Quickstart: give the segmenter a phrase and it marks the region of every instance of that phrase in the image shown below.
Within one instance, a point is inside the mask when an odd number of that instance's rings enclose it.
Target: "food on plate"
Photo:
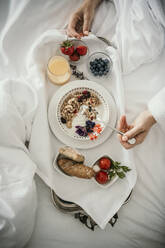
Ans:
[[[62,53],[66,55],[72,55],[74,51],[74,47],[71,41],[67,40],[63,42],[60,47]]]
[[[79,55],[82,56],[86,55],[87,53],[87,48],[88,47],[84,46],[80,45],[82,46],[77,46],[76,50]]]
[[[99,166],[96,164],[93,166],[93,169],[95,172],[96,173],[100,171],[101,170]]]
[[[108,158],[104,157],[100,159],[99,162],[99,166],[101,169],[106,170],[110,169],[111,164],[111,160]]]
[[[69,176],[73,176],[75,177],[87,179],[91,179],[93,178],[98,183],[104,185],[109,183],[113,178],[118,176],[118,178],[122,179],[126,176],[124,175],[131,170],[130,168],[126,166],[122,166],[120,162],[115,161],[111,158],[107,156],[104,156],[97,160],[95,164],[91,167],[84,164],[85,157],[76,150],[74,148],[68,147],[66,146],[59,149],[59,153],[57,158],[56,161],[57,166],[59,167],[61,171]]]
[[[100,57],[101,58],[95,58],[94,60],[90,61],[90,69],[91,73],[95,76],[101,76],[99,77],[107,75],[110,69],[110,63],[108,59],[104,59]]]
[[[62,158],[60,159],[59,159],[57,163],[58,163],[58,165],[62,171],[66,173],[67,175],[72,176],[73,176],[86,179],[92,179],[90,178],[94,177],[95,173],[93,169],[93,168],[86,166],[83,164],[78,163],[74,163],[74,162],[68,159]]]
[[[82,162],[83,164],[84,160],[84,156],[79,153],[74,149],[70,147],[62,147],[64,148],[60,148],[59,151],[60,154],[68,158],[77,162]]]
[[[47,74],[49,79],[52,83],[60,85],[66,83],[70,79],[71,73],[70,66],[68,62],[64,57],[60,56],[55,56],[49,59],[47,69]]]
[[[90,136],[88,137],[92,140],[97,139],[98,135],[99,134],[100,134],[103,128],[102,128],[100,124],[96,124],[96,123],[89,120],[87,120],[85,126],[75,126],[76,129],[76,133],[80,136],[85,137]]]
[[[80,55],[75,51],[74,50],[73,55],[72,53],[69,57],[71,61],[78,61],[80,59]]]
[[[101,104],[101,103],[98,97],[94,93],[87,90],[83,90],[85,91],[76,91],[73,93],[69,94],[62,104],[60,110],[61,118],[61,122],[67,126],[68,128],[72,128],[72,122],[74,117],[76,117],[79,112],[81,107],[85,105],[85,109],[82,114],[86,116],[88,122],[93,120],[96,119],[98,113],[96,109],[94,108]],[[86,125],[89,131],[89,123]]]
[[[104,157],[102,157],[94,164],[93,169],[96,172],[95,179],[99,184],[105,184],[109,182],[115,177],[117,176],[121,179],[122,179],[126,176],[124,175],[131,170],[130,168],[126,166],[121,166],[120,164],[122,163],[115,161],[113,161],[112,158]]]
[[[104,171],[103,172],[102,170],[98,172],[95,177],[96,181],[101,184],[104,184],[108,182],[108,173]]]

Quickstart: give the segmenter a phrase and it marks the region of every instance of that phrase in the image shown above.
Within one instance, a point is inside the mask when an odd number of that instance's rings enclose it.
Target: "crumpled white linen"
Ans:
[[[26,83],[22,80],[7,80],[0,82],[0,247],[6,248],[11,247],[23,247],[30,237],[33,229],[36,209],[36,192],[33,178],[36,170],[36,166],[31,159],[28,151],[25,145],[25,141],[30,141],[31,129],[38,103],[37,96],[34,90]]]
[[[164,31],[163,26],[165,22],[164,16],[161,7],[162,7],[160,1],[148,0],[138,0],[140,1],[132,0],[122,1],[118,0],[114,0],[115,7],[117,12],[116,31],[113,40],[114,43],[117,47],[120,55],[122,67],[123,74],[128,74],[138,68],[142,64],[151,62],[156,59],[161,52],[164,46],[165,42]]]
[[[160,139],[161,133],[157,125],[151,131],[150,137],[154,134],[154,139],[148,139],[140,146],[135,149],[136,159],[139,175],[138,184],[135,188],[134,193],[134,197],[130,203],[121,214],[121,220],[113,230],[110,230],[105,238],[106,243],[120,246],[127,247],[148,247],[147,245],[154,247],[163,247],[163,230],[161,234],[162,223],[164,216],[162,211],[163,207],[163,166],[163,143]],[[38,10],[39,3],[34,6],[29,0],[24,3],[28,6],[19,13],[15,10],[18,14],[11,26],[5,31],[3,39],[3,47],[10,62],[10,73],[22,73],[22,66],[30,45],[33,40],[46,29],[52,27],[56,27],[56,23],[50,14],[50,11],[54,16],[55,11],[52,7],[55,0],[51,1],[42,1],[41,8]],[[150,85],[145,76],[146,72],[152,73],[152,68],[160,68],[159,59],[157,65],[150,68],[151,70],[149,70],[149,65],[144,68],[144,82],[148,84],[148,91],[146,90],[144,94],[142,91],[144,85],[140,84],[140,88],[136,87],[140,91],[135,93],[133,89],[134,86],[133,81],[138,82],[135,78],[139,78],[143,81],[143,77],[139,77],[141,71],[130,76],[129,81],[126,77],[127,86],[131,89],[126,91],[127,109],[128,118],[131,120],[141,111],[146,104],[144,98],[155,94],[154,83],[159,84],[159,76],[156,82],[153,74],[153,84]],[[42,247],[47,246],[54,247],[54,242],[57,242],[60,247],[66,247],[66,237],[60,233],[61,243],[57,237],[54,238],[54,228],[56,225],[55,218],[57,220],[56,215],[49,215],[49,210],[45,201],[45,207],[43,212],[42,205],[39,213],[41,217],[38,221],[39,225],[36,229],[38,236],[33,237],[32,246],[29,247],[41,247],[41,242],[44,241]],[[63,23],[65,18],[62,14],[68,12],[68,14],[71,12],[69,8],[61,8],[60,3],[62,7],[63,5],[62,1],[59,1],[60,12],[58,6],[56,9],[56,18],[58,15],[58,27],[61,27],[60,23]],[[109,38],[109,26],[107,25],[101,30],[96,30],[97,34],[102,33]],[[52,223],[51,230],[48,222],[47,226],[42,225],[42,217],[49,219]],[[33,133],[33,138],[38,140],[38,148],[32,152],[36,153],[41,147],[37,134]],[[78,232],[79,228],[77,228],[77,237],[79,238],[83,236],[83,239],[79,239],[84,246],[84,237],[81,233],[82,229]],[[102,236],[96,232],[95,238],[96,242],[99,241]],[[46,150],[42,149],[39,151],[47,157]],[[152,151],[154,156],[155,160],[152,159],[151,154],[148,154],[148,150]],[[7,76],[9,72],[9,68],[0,67],[6,71]],[[94,236],[90,235],[90,244],[94,244],[92,240]],[[16,55],[23,60],[19,61],[15,61]],[[153,149],[153,141],[159,149]],[[59,218],[59,223],[63,224],[61,214]],[[147,219],[142,221],[143,217],[147,212]],[[76,6],[76,1],[72,1],[72,4],[74,5],[73,10]],[[15,43],[15,52],[11,49]],[[34,18],[29,19],[29,12]],[[108,24],[108,18],[112,17],[108,15],[106,19]],[[133,102],[138,94],[137,101]],[[98,27],[103,23],[98,22]],[[43,19],[35,17],[41,17],[44,15]],[[17,34],[13,38],[13,33]],[[22,33],[26,43],[22,38]],[[40,125],[35,122],[35,126]],[[49,195],[47,195],[46,202],[48,199]],[[23,17],[27,18],[25,22]],[[47,18],[49,22],[45,23]],[[50,86],[50,92],[53,87]],[[128,211],[129,213],[125,214],[123,213]],[[146,161],[146,153],[148,157]],[[73,238],[72,243],[75,244]],[[108,237],[111,237],[108,242]],[[33,9],[37,11],[32,12]],[[39,124],[39,117],[37,116]],[[45,228],[43,233],[43,226]],[[16,29],[20,26],[20,29]],[[89,237],[88,233],[86,237]],[[44,161],[47,162],[46,158]]]
[[[148,108],[154,117],[157,122],[158,122],[160,126],[162,131],[165,133],[165,109],[164,105],[165,93],[165,87],[160,91],[150,100],[148,104]]]

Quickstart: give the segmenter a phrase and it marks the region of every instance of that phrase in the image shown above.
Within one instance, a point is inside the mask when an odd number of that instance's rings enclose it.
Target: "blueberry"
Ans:
[[[61,122],[64,124],[66,124],[66,119],[62,117],[61,118]]]
[[[102,71],[99,71],[99,76],[102,76],[103,75]]]
[[[106,59],[104,60],[107,65],[109,62],[109,61],[110,60]]]
[[[97,71],[93,73],[95,74],[93,75],[98,76],[98,72]]]

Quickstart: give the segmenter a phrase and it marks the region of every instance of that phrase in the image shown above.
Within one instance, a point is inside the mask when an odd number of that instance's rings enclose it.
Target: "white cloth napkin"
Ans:
[[[110,187],[105,189],[99,186],[93,181],[67,177],[60,174],[52,167],[53,158],[57,155],[59,147],[64,145],[55,138],[53,139],[54,149],[52,152],[52,160],[50,160],[50,149],[49,130],[45,122],[47,119],[46,104],[47,104],[43,96],[47,87],[51,87],[51,91],[55,92],[58,87],[51,84],[45,77],[46,69],[48,58],[55,54],[59,48],[59,44],[66,39],[66,36],[57,30],[49,30],[40,37],[38,39],[32,48],[27,59],[28,81],[33,81],[38,89],[39,86],[39,111],[37,114],[36,122],[34,122],[33,131],[35,133],[35,137],[40,136],[40,140],[37,140],[32,137],[30,147],[31,154],[38,165],[37,172],[44,181],[63,199],[74,202],[81,206],[96,222],[101,228],[104,228],[112,216],[116,213],[130,193],[136,181],[136,170],[134,166],[131,154],[124,150],[119,143],[115,134],[103,144],[91,150],[83,150],[83,154],[86,156],[86,165],[91,165],[100,157],[107,154],[115,160],[121,161],[132,169],[127,175],[124,180],[119,180]],[[121,72],[119,60],[117,53],[113,48],[109,48],[108,50],[113,61],[113,71],[110,80],[101,80],[102,85],[109,91],[113,93],[116,99],[119,114],[124,113],[124,100]],[[90,52],[98,50],[105,50],[105,46],[103,42],[98,40],[93,34],[83,40],[88,44]],[[85,64],[78,67],[86,74]],[[40,142],[41,152],[37,152],[37,151]],[[40,125],[43,123],[44,127]],[[41,136],[41,131],[43,135]]]
[[[36,168],[36,166],[31,159],[28,151],[25,145],[25,141],[30,140],[31,128],[37,107],[37,97],[34,90],[26,83],[22,80],[5,80],[0,83],[0,247],[23,247],[31,235],[33,229],[36,209],[36,196],[35,187],[33,179]]]

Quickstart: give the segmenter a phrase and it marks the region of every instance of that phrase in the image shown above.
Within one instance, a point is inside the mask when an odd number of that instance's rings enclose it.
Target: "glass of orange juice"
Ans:
[[[67,60],[62,56],[54,56],[49,59],[47,67],[47,74],[50,81],[55,84],[60,85],[64,84],[69,81],[69,80],[71,76],[71,71],[70,66]]]

